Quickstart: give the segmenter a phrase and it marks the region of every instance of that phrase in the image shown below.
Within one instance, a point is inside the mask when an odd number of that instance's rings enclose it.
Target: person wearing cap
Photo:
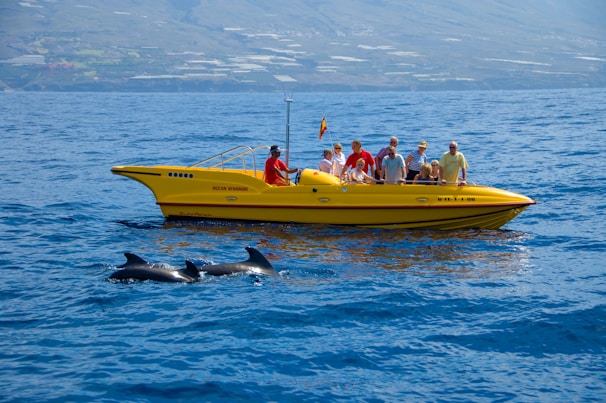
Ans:
[[[463,154],[458,151],[458,145],[455,141],[451,141],[449,145],[449,151],[445,152],[442,156],[439,163],[439,175],[441,184],[457,184],[458,180],[459,168],[461,171],[461,177],[462,181],[458,184],[462,185],[466,183],[466,177],[468,164]]]
[[[408,183],[413,183],[414,179],[420,172],[422,165],[427,163],[427,158],[425,154],[427,147],[427,141],[421,141],[418,145],[417,149],[409,154],[406,159],[407,172],[406,181]]]
[[[326,148],[323,153],[323,158],[320,163],[319,166],[319,170],[333,175],[334,171],[333,151],[330,148]]]
[[[298,168],[288,168],[284,162],[279,159],[280,155],[283,150],[277,145],[272,145],[270,149],[270,157],[266,160],[264,174],[265,182],[271,184],[279,186],[288,186],[289,182],[287,174],[297,172]]]
[[[389,147],[397,147],[399,142],[398,137],[392,136],[389,141],[389,145],[383,148],[376,154],[375,159],[375,171],[374,175],[375,179],[380,180],[384,176],[382,170],[382,162],[387,155],[388,157],[388,151]]]

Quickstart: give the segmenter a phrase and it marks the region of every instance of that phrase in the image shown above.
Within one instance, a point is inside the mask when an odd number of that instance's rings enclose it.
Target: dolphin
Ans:
[[[246,272],[254,274],[273,275],[277,274],[270,262],[266,259],[264,255],[256,249],[251,247],[245,247],[249,254],[249,259],[241,262],[212,265],[197,266],[190,261],[186,261],[186,268],[175,270],[166,269],[166,265],[159,263],[150,263],[135,254],[129,253],[124,254],[127,259],[127,262],[119,266],[120,270],[113,273],[108,279],[112,280],[124,281],[129,280],[149,280],[165,282],[181,282],[190,283],[199,281],[202,271],[208,275],[219,276],[233,274],[242,272]]]
[[[127,253],[129,252],[123,254],[127,260],[124,264],[116,267],[119,268],[150,268],[167,269],[169,265],[162,263],[152,263],[148,262],[134,253]]]
[[[197,266],[190,261],[186,261],[186,267],[191,270],[195,267],[201,272],[214,276],[219,276],[233,274],[242,272],[272,276],[277,275],[277,273],[271,264],[260,251],[252,247],[246,247],[246,249],[249,254],[249,259],[241,262],[212,265]]]
[[[122,269],[115,272],[108,278],[111,280],[128,281],[126,280],[150,280],[164,282],[179,282],[190,283],[200,280],[200,271],[196,268],[187,267],[183,269],[174,270],[166,269],[166,265],[157,263],[150,263],[136,255],[131,253],[124,253],[128,261],[124,264],[117,267]]]

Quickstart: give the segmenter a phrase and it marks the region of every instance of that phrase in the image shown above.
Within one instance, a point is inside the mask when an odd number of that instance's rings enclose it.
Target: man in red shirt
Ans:
[[[279,186],[288,186],[289,182],[286,173],[293,173],[298,171],[298,168],[289,169],[284,162],[279,159],[280,155],[283,150],[276,145],[272,145],[270,149],[271,156],[267,159],[265,163],[264,178],[267,183]]]
[[[342,176],[347,172],[347,168],[355,169],[357,160],[361,158],[365,161],[364,171],[372,177],[374,173],[374,159],[370,153],[362,149],[362,145],[360,140],[354,140],[351,145],[353,153],[349,155],[343,168],[341,175]]]

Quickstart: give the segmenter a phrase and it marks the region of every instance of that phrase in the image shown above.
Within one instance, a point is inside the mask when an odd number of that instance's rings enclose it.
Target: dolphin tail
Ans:
[[[248,260],[248,262],[253,262],[265,268],[273,270],[273,266],[271,264],[260,251],[252,247],[246,247],[245,249],[247,250],[250,256]]]
[[[186,267],[183,271],[183,273],[192,278],[197,279],[195,278],[200,278],[200,271],[196,265],[192,262],[188,260],[186,260]]]
[[[128,266],[131,265],[139,264],[140,265],[147,264],[149,263],[137,255],[132,253],[124,253],[125,258],[126,256],[127,262],[117,267],[119,268],[123,268]]]

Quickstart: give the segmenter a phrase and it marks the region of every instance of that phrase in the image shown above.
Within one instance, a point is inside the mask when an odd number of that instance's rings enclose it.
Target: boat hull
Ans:
[[[387,185],[341,183],[338,178],[315,170],[305,169],[297,185],[279,187],[266,184],[258,174],[241,170],[224,170],[175,166],[137,167],[112,167],[112,173],[135,179],[149,188],[153,193],[164,216],[169,219],[203,219],[359,226],[371,228],[449,229],[472,228],[497,229],[514,218],[535,201],[522,195],[491,187],[470,185],[466,186]]]

